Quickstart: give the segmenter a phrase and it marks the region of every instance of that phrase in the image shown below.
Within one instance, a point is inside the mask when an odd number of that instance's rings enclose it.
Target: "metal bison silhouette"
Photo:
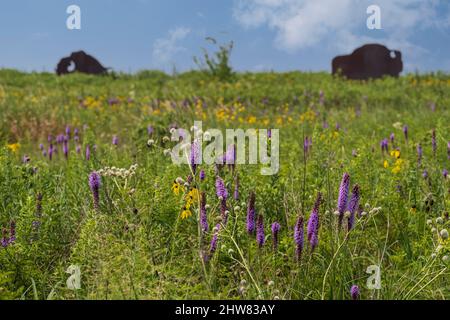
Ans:
[[[341,74],[349,79],[360,80],[366,80],[370,78],[376,79],[385,76],[389,76],[398,77],[403,68],[402,56],[400,51],[394,50],[390,50],[385,46],[378,44],[367,44],[355,50],[351,55],[339,56],[334,58],[332,62],[332,74]]]
[[[72,53],[69,57],[65,57],[60,60],[57,66],[56,71],[58,75],[68,74],[76,71],[89,74],[107,74],[107,68],[103,67],[98,60],[82,51],[78,51]],[[70,68],[73,63],[74,67],[73,70]]]

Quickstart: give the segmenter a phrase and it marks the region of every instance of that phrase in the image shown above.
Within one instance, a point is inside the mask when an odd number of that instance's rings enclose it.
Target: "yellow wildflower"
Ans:
[[[192,214],[192,213],[189,208],[185,207],[184,207],[182,212],[181,215],[181,219],[185,219],[190,217]]]
[[[14,143],[12,144],[8,144],[7,147],[14,153],[15,153],[19,150],[20,146],[20,144],[18,143]]]
[[[176,181],[174,181],[172,187],[173,188],[171,188],[175,195],[179,195],[180,189],[183,191],[184,191],[183,187]]]
[[[389,166],[389,164],[387,160],[385,160],[383,164],[384,168],[388,168]]]
[[[397,159],[401,158],[400,157],[400,151],[398,150],[392,150],[390,154],[391,154],[391,156]]]

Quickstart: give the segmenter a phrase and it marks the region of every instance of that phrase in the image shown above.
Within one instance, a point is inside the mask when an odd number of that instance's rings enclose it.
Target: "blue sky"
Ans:
[[[241,71],[289,70],[330,71],[331,59],[336,55],[349,53],[355,48],[367,42],[376,42],[387,44],[391,49],[402,49],[406,71],[450,71],[450,1],[445,0],[226,0],[61,0],[13,0],[0,2],[0,67],[32,71],[53,71],[58,59],[74,51],[82,49],[98,58],[104,65],[119,71],[132,72],[144,69],[159,69],[170,72],[175,68],[180,71],[196,68],[192,58],[201,54],[201,47],[210,48],[204,38],[210,35],[222,42],[232,40],[236,43],[232,55],[232,66]],[[66,7],[76,3],[81,9],[81,30],[67,30],[66,25]],[[366,9],[372,3],[380,6],[382,30],[369,30],[366,25],[367,14]]]

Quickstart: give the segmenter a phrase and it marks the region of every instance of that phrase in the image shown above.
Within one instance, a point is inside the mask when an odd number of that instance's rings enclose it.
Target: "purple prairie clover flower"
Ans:
[[[312,251],[316,248],[318,244],[319,220],[319,210],[320,204],[322,200],[322,196],[320,192],[319,192],[312,211],[308,221],[307,224],[307,238],[311,246],[311,251]]]
[[[74,136],[78,136],[79,134],[79,130],[80,129],[76,128],[74,130]]]
[[[395,137],[394,133],[391,133],[390,136],[390,140],[391,144],[394,144],[395,138]]]
[[[71,131],[70,126],[66,126],[65,131],[66,136],[69,138],[70,138]]]
[[[360,189],[358,185],[356,183],[353,188],[351,197],[348,205],[348,209],[350,213],[350,215],[348,219],[348,231],[352,230],[352,229],[354,225],[355,214],[356,214],[359,208],[360,194]]]
[[[91,151],[90,150],[90,146],[88,145],[86,145],[85,154],[85,158],[86,160],[90,160]]]
[[[118,136],[116,135],[114,135],[112,139],[112,144],[116,146],[118,145],[119,141]]]
[[[81,151],[81,147],[82,146],[78,145],[76,147],[76,153],[78,153],[78,155]]]
[[[278,247],[279,241],[279,236],[278,238],[279,232],[281,228],[280,224],[277,222],[273,222],[271,226],[272,236],[273,244],[273,248],[275,251]]]
[[[444,178],[446,179],[448,176],[448,170],[447,169],[443,169],[442,173]]]
[[[348,195],[349,191],[350,177],[348,173],[344,173],[340,186],[339,191],[338,202],[339,222],[339,226],[340,224],[341,226],[344,215],[346,208],[347,210]]]
[[[205,172],[204,170],[201,170],[199,174],[200,181],[204,181],[205,177],[206,177]]]
[[[423,154],[423,150],[421,145],[419,143],[417,146],[418,162],[420,165],[422,158]]]
[[[228,193],[223,180],[219,176],[216,178],[216,182],[215,184],[217,197],[223,199],[227,199],[228,195]]]
[[[404,125],[403,130],[404,136],[406,141],[408,141],[408,126],[406,125]]]
[[[264,226],[264,222],[263,217],[260,213],[257,218],[256,227],[256,240],[258,244],[259,249],[260,247],[261,249],[265,242]]]
[[[201,193],[200,208],[200,219],[201,229],[204,233],[208,231],[209,225],[208,227],[206,208],[206,193],[204,192]]]
[[[255,207],[256,195],[254,191],[253,190],[250,194],[247,207],[247,215],[246,228],[248,233],[251,234],[255,231]]]
[[[358,286],[357,285],[353,285],[350,290],[350,295],[351,293],[352,300],[358,300],[360,295],[360,290]]]
[[[239,200],[239,177],[237,176],[235,177],[235,181],[233,197],[235,200]]]
[[[432,146],[433,154],[436,155],[437,147],[436,136],[436,132],[434,128],[432,131]]]
[[[97,172],[93,171],[89,176],[89,185],[93,196],[94,206],[95,209],[98,209],[99,205],[99,191],[101,184],[101,178],[99,174]]]
[[[39,148],[42,152],[45,148],[43,144],[41,143],[40,142]]]
[[[427,170],[424,170],[422,174],[423,178],[426,179],[427,179],[429,175]]]
[[[297,220],[296,224],[294,228],[294,241],[296,246],[296,250],[295,254],[296,256],[296,260],[299,261],[301,257],[303,251],[304,241],[304,227],[303,218],[301,215]]]

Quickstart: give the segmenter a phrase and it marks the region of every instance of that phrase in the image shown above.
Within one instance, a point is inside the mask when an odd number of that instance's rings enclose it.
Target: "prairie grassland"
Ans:
[[[363,83],[335,79],[324,73],[276,73],[238,74],[233,82],[223,83],[210,79],[200,72],[190,72],[171,77],[157,72],[101,77],[74,75],[62,77],[41,73],[25,74],[10,70],[1,70],[0,75],[0,222],[2,245],[0,249],[0,299],[352,299],[350,287],[358,285],[360,299],[450,299],[450,243],[448,239],[450,200],[450,180],[446,173],[450,168],[450,77],[444,74],[412,75]],[[200,164],[194,173],[190,165],[174,165],[168,155],[175,142],[170,141],[170,127],[190,128],[196,120],[203,120],[203,128],[235,128],[280,129],[280,172],[271,176],[260,175],[260,165],[213,166]],[[381,289],[368,289],[366,268],[372,265],[380,266]],[[80,290],[69,290],[66,282],[71,275],[65,272],[71,265],[80,267]],[[323,198],[314,209],[319,192]],[[249,199],[253,191],[255,195],[254,205]],[[248,230],[253,222],[256,231]]]

